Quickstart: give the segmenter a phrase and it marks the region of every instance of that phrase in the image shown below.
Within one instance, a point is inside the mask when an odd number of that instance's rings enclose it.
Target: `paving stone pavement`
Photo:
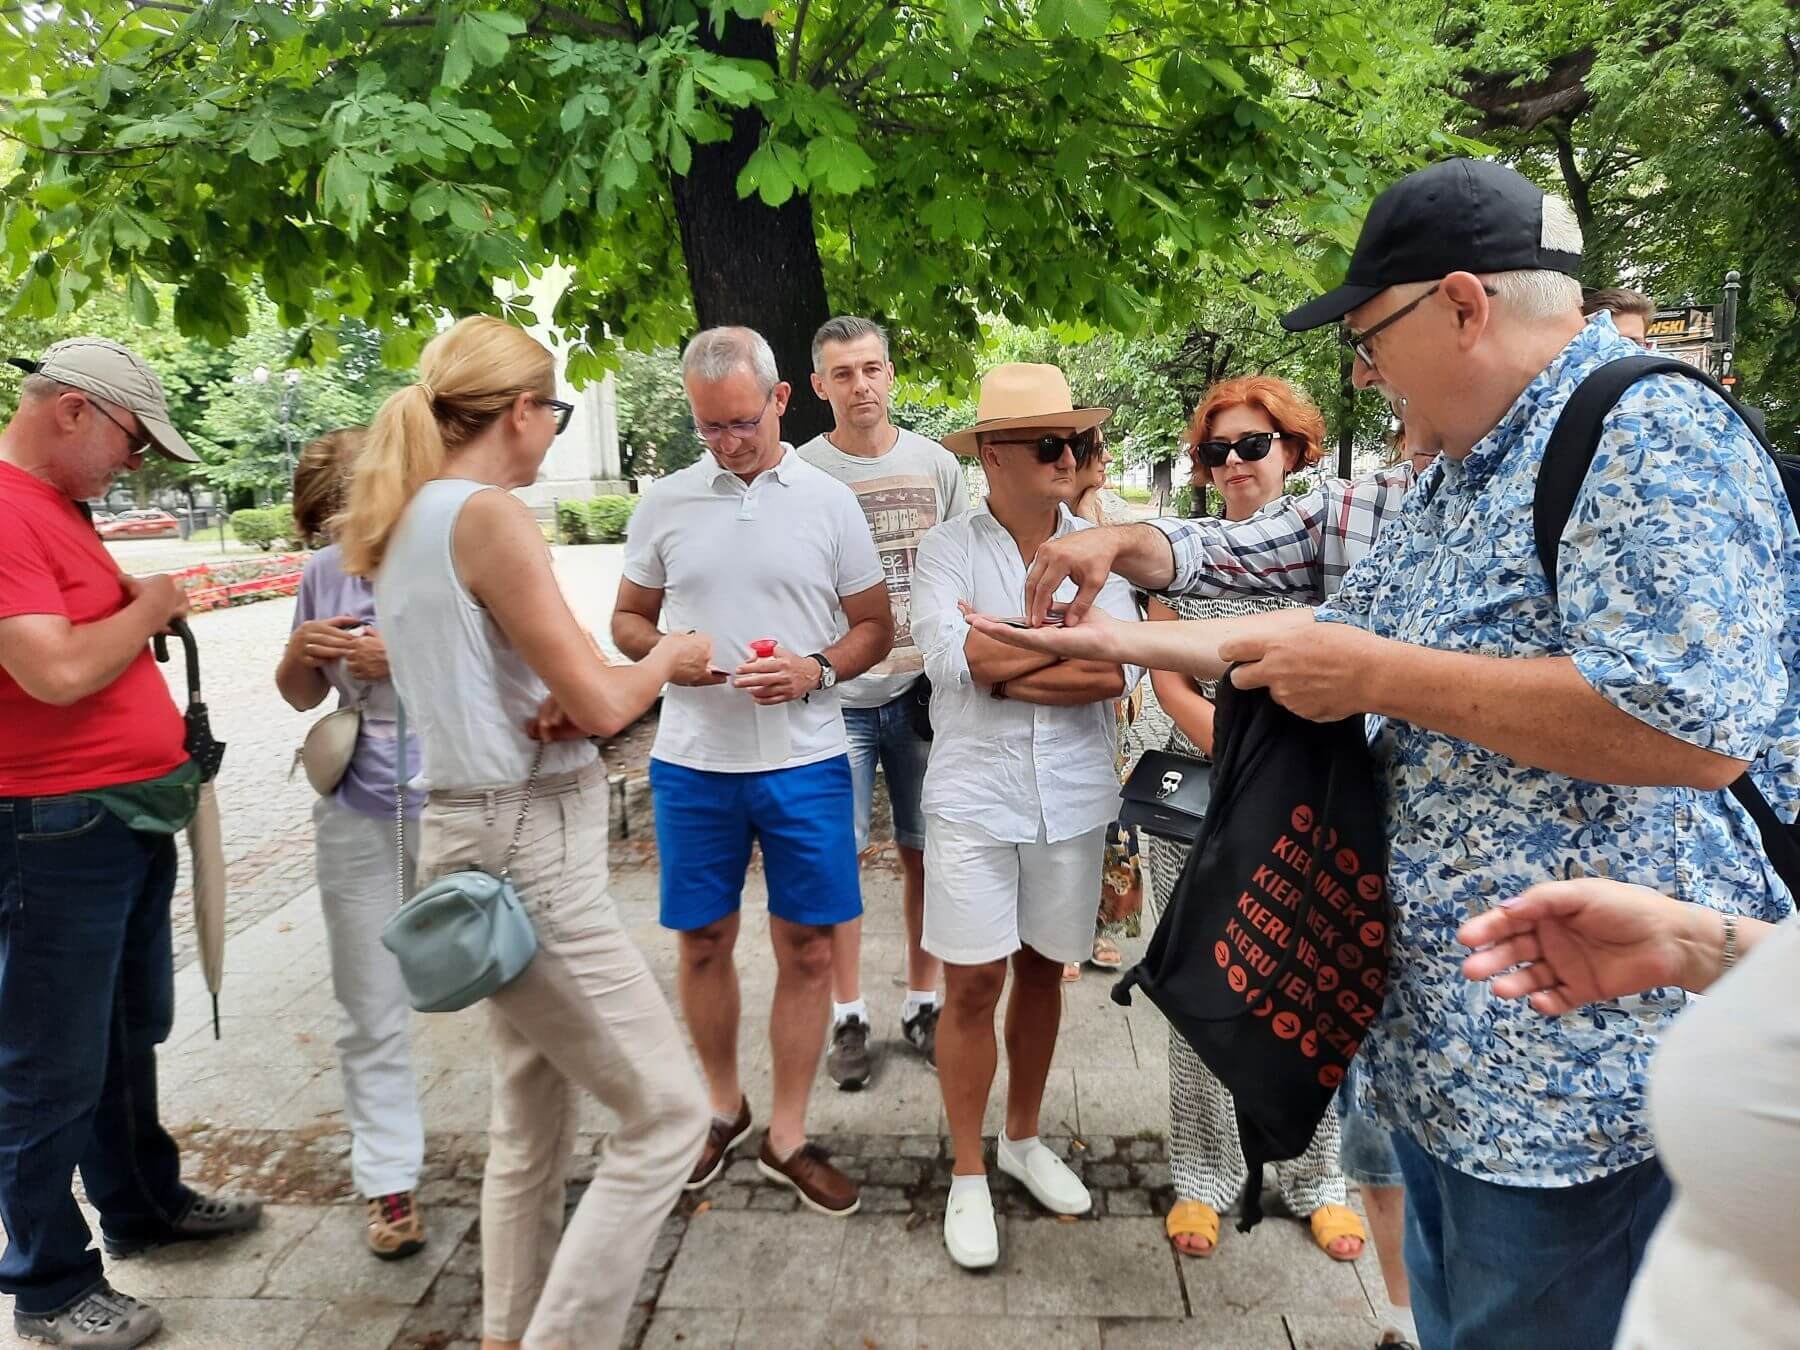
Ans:
[[[1002,1262],[979,1276],[952,1267],[939,1236],[950,1168],[936,1076],[897,1041],[904,952],[897,875],[879,854],[865,863],[865,988],[880,1045],[875,1079],[863,1093],[838,1093],[821,1074],[809,1117],[814,1134],[864,1186],[864,1212],[845,1221],[813,1215],[757,1175],[747,1149],[707,1191],[683,1199],[660,1236],[625,1343],[632,1350],[848,1347],[852,1350],[1189,1350],[1368,1350],[1383,1300],[1372,1251],[1355,1265],[1330,1262],[1270,1196],[1271,1218],[1248,1236],[1230,1231],[1210,1261],[1178,1260],[1161,1234],[1171,1197],[1164,1144],[1167,1028],[1144,1000],[1119,1009],[1096,973],[1066,988],[1063,1028],[1046,1097],[1043,1134],[1095,1191],[1095,1213],[1075,1221],[1043,1216],[1008,1178],[994,1179],[1002,1227]],[[212,1247],[172,1249],[109,1265],[117,1285],[160,1306],[167,1328],[153,1344],[189,1350],[476,1350],[479,1342],[479,1193],[489,1095],[481,1010],[414,1019],[415,1060],[429,1139],[422,1194],[432,1241],[418,1258],[387,1266],[365,1254],[332,1046],[336,1025],[322,921],[311,881],[310,790],[285,779],[287,759],[309,719],[280,705],[270,678],[292,611],[278,601],[198,617],[209,702],[232,751],[221,785],[232,887],[222,1040],[213,1040],[204,986],[190,955],[177,977],[177,1024],[160,1060],[164,1117],[183,1144],[185,1173],[194,1185],[263,1196],[269,1217],[261,1232]],[[774,979],[761,874],[752,874],[738,951],[745,1013],[740,1056],[753,1110],[764,1117],[770,1096],[765,1017]],[[624,920],[672,998],[675,943],[657,924],[655,864],[618,866],[640,853],[615,847],[614,891]],[[579,614],[600,632],[617,574],[617,550],[564,550],[557,563]],[[611,1118],[601,1106],[586,1104],[568,1185],[571,1205],[591,1176]],[[22,1347],[0,1311],[0,1350]]]

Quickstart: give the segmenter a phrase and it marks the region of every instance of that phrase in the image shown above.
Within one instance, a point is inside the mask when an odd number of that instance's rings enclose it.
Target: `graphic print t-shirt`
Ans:
[[[872,458],[845,454],[822,435],[797,448],[802,458],[851,487],[861,505],[882,564],[895,623],[895,644],[887,657],[867,673],[840,686],[842,707],[876,708],[900,696],[923,674],[924,662],[911,634],[911,590],[913,566],[919,539],[932,527],[969,509],[961,463],[939,443],[901,428],[895,445],[883,455]]]

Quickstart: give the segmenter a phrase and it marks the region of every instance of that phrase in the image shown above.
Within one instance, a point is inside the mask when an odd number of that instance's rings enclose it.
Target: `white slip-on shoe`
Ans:
[[[944,1236],[946,1247],[953,1261],[964,1269],[985,1269],[997,1264],[999,1252],[996,1220],[990,1191],[983,1187],[967,1189],[948,1199],[944,1224]]]
[[[1088,1190],[1071,1169],[1046,1146],[1039,1142],[1021,1159],[1015,1152],[1003,1132],[997,1140],[996,1157],[1000,1171],[1019,1181],[1039,1204],[1053,1213],[1064,1215],[1080,1215],[1091,1211],[1092,1200]]]

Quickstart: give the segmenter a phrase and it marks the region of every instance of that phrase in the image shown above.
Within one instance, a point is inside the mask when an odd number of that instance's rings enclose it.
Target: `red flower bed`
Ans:
[[[302,552],[211,564],[202,564],[175,572],[174,579],[187,591],[191,610],[195,612],[250,603],[261,600],[292,595],[297,591],[306,556]]]

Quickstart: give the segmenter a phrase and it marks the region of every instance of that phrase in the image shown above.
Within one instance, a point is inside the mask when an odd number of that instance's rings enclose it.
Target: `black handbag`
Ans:
[[[930,710],[932,686],[928,676],[921,674],[904,696],[908,701],[907,711],[911,728],[919,739],[929,742],[934,738]]]
[[[1198,835],[1210,801],[1211,763],[1168,751],[1146,750],[1121,789],[1120,823],[1168,840],[1192,846]]]

